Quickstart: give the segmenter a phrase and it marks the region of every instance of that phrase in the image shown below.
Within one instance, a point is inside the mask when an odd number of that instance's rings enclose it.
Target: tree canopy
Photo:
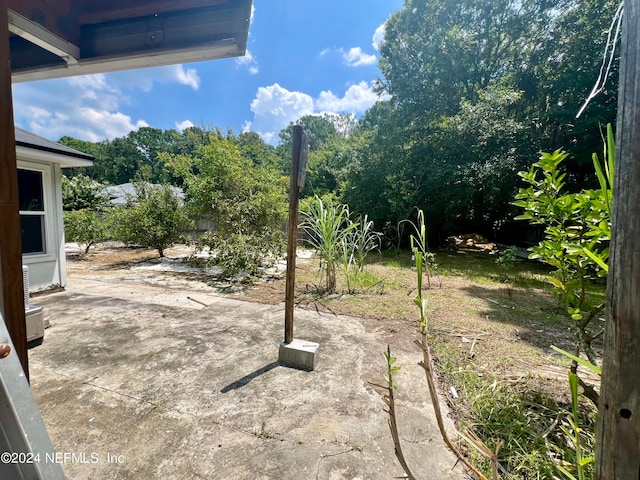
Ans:
[[[491,236],[499,225],[516,215],[511,203],[519,185],[518,171],[528,169],[540,152],[565,148],[568,154],[565,164],[570,186],[576,190],[591,187],[591,154],[601,143],[600,127],[614,121],[616,110],[618,59],[614,59],[605,90],[586,108],[581,118],[574,118],[599,75],[607,31],[619,2],[608,0],[466,0],[462,2],[405,0],[403,7],[389,17],[380,49],[380,72],[375,88],[386,95],[356,121],[352,115],[306,115],[281,130],[277,147],[265,143],[255,132],[237,134],[217,128],[191,127],[181,132],[144,127],[124,137],[93,144],[66,137],[61,142],[96,156],[96,167],[86,170],[91,178],[106,183],[123,183],[137,179],[158,183],[166,182],[191,189],[190,197],[204,206],[214,197],[239,195],[238,209],[242,204],[241,191],[264,192],[263,182],[280,185],[279,176],[289,174],[293,125],[304,127],[309,144],[307,180],[301,196],[332,195],[358,213],[369,215],[378,228],[393,228],[417,206],[424,211],[432,239],[471,230]],[[230,211],[210,211],[222,222],[238,222],[238,228],[249,228],[256,212],[249,208],[243,219],[233,212],[235,205],[221,205]],[[271,199],[264,206],[275,213]],[[198,180],[199,174],[218,179]]]

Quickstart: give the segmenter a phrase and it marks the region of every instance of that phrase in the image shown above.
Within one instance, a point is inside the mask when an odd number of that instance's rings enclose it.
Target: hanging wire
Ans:
[[[607,41],[603,56],[603,61],[600,70],[599,76],[591,92],[578,112],[575,118],[579,118],[590,102],[594,98],[601,92],[603,91],[613,63],[615,51],[615,46],[620,35],[621,27],[621,23],[623,15],[623,8],[624,2],[621,2],[613,18],[608,31]]]

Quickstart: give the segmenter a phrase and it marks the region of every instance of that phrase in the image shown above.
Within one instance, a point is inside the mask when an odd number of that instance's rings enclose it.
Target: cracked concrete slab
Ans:
[[[66,291],[37,297],[51,323],[42,346],[29,351],[32,388],[57,452],[84,453],[90,461],[80,462],[81,456],[68,455],[62,466],[69,479],[381,479],[402,478],[403,473],[395,458],[381,394],[369,382],[384,383],[386,338],[383,331],[369,331],[359,319],[301,310],[295,312],[295,337],[320,343],[316,368],[312,373],[278,365],[278,349],[283,333],[284,306],[263,305],[215,295],[205,289],[170,288],[147,285],[131,279],[71,275]],[[402,369],[397,375],[397,403],[401,435],[407,460],[418,479],[460,479],[466,477],[440,438],[431,408],[418,350],[408,345],[394,352]]]

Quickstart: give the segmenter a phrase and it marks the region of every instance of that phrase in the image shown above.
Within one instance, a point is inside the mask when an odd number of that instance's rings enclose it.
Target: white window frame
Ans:
[[[55,260],[54,231],[54,213],[53,209],[54,203],[53,199],[52,184],[53,173],[51,165],[43,165],[18,161],[16,166],[20,170],[27,170],[41,173],[42,177],[43,198],[44,206],[43,211],[20,211],[20,215],[38,216],[43,217],[44,239],[44,252],[23,253],[23,263],[27,264],[51,260]]]

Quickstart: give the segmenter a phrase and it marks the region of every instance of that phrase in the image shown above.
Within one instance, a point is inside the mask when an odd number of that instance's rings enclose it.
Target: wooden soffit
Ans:
[[[252,0],[8,0],[12,82],[20,82],[112,71],[241,56],[245,54],[251,12]]]

